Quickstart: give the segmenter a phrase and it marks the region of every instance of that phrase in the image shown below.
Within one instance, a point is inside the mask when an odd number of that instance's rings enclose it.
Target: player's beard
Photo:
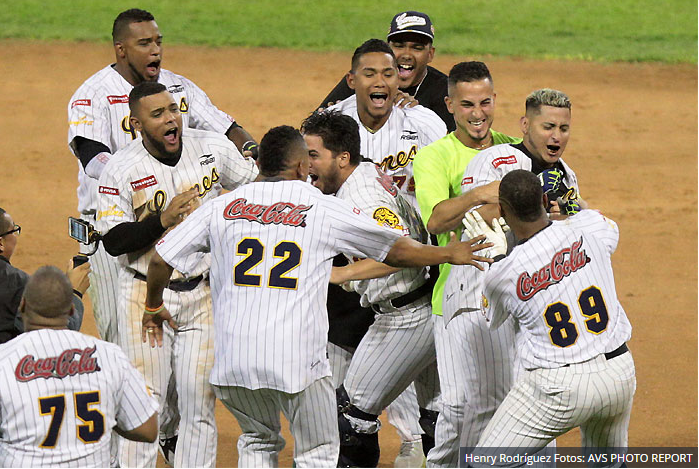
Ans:
[[[148,132],[144,128],[141,131],[144,142],[146,141],[158,155],[152,155],[159,159],[163,159],[169,161],[178,161],[182,152],[182,133],[179,134],[178,139],[178,148],[173,152],[167,151],[163,143],[155,138]]]

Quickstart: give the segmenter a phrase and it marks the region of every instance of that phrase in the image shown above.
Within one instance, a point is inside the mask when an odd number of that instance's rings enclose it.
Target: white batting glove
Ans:
[[[462,222],[466,232],[471,239],[482,234],[486,236],[486,241],[494,244],[489,250],[489,257],[493,258],[499,255],[505,255],[507,251],[507,243],[504,229],[501,223],[498,219],[493,219],[493,226],[492,228],[485,222],[477,211],[466,213]],[[507,228],[508,231],[510,227],[503,223]]]

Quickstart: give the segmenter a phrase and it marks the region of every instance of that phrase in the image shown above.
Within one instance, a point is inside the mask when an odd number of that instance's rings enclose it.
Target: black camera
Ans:
[[[100,233],[94,229],[94,228],[90,223],[80,219],[72,217],[69,217],[69,236],[83,244],[88,245],[99,240],[100,238]]]

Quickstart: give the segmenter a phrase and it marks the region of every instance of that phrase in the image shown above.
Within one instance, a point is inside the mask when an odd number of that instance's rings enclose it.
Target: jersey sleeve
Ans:
[[[232,142],[227,140],[221,144],[226,146],[221,153],[221,170],[219,175],[221,184],[225,189],[232,190],[255,179],[259,172],[257,167],[253,159],[244,157]]]
[[[467,166],[462,179],[462,193],[468,192],[467,191],[487,184],[494,181],[501,179],[501,176],[496,168],[492,163],[494,158],[493,153],[489,152],[481,152],[475,156]]]
[[[185,88],[185,92],[188,100],[189,126],[196,129],[212,131],[216,133],[225,134],[226,132],[235,121],[231,116],[217,108],[211,101],[204,91],[191,81],[183,77],[180,77]]]
[[[109,116],[109,112],[106,102],[99,97],[95,90],[83,83],[73,96],[68,106],[68,119],[69,123],[68,140],[69,145],[73,153],[77,156],[77,152],[74,142],[75,137],[81,137],[101,143],[110,148],[110,153],[115,150],[110,143],[111,129]]]
[[[326,212],[331,227],[330,238],[333,242],[337,253],[341,253],[360,258],[370,258],[382,262],[397,239],[402,236],[401,232],[380,226],[374,219],[364,213],[360,209],[349,204],[342,200],[334,197],[327,201]]]
[[[617,223],[606,217],[599,212],[594,210],[586,209],[573,216],[569,217],[565,222],[574,223],[587,233],[598,239],[605,247],[610,255],[614,253],[617,247],[619,238],[619,229]]]
[[[415,180],[415,191],[423,222],[426,228],[434,208],[437,204],[450,197],[450,191],[449,170],[443,159],[439,157],[439,153],[428,146],[419,150],[415,156],[413,163],[413,168]]]
[[[185,220],[168,233],[157,243],[155,248],[159,255],[171,266],[183,273],[191,272],[201,263],[201,257],[193,254],[210,252],[210,222],[214,208],[215,198],[206,202],[189,215]]]
[[[120,361],[122,361],[123,377],[119,391],[116,414],[116,422],[118,427],[123,430],[130,431],[140,426],[148,420],[158,409],[158,404],[156,399],[150,395],[143,377],[137,369],[131,364],[126,356],[121,353]]]
[[[422,148],[444,137],[447,133],[447,127],[443,120],[432,111],[426,108],[425,107],[424,111],[420,116],[422,125],[420,127],[420,147]]]
[[[507,295],[505,289],[506,283],[499,273],[501,269],[494,265],[486,274],[484,282],[481,307],[481,311],[487,319],[490,329],[495,329],[502,325],[509,315],[509,308],[507,304]]]
[[[116,225],[127,222],[132,222],[137,221],[135,215],[132,205],[132,192],[124,185],[119,181],[127,181],[120,173],[123,168],[115,163],[114,157],[107,165],[100,176],[97,197],[96,228],[103,235]]]

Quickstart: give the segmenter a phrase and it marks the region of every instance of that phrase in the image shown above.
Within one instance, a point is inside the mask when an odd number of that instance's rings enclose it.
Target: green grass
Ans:
[[[600,61],[649,61],[697,63],[697,2],[693,0],[449,0],[426,2],[359,0],[353,2],[280,0],[259,1],[193,0],[142,0],[138,2],[118,0],[0,0],[0,37],[47,40],[109,41],[112,21],[118,12],[136,5],[149,10],[154,14],[168,43],[226,46],[276,47],[315,50],[352,50],[370,36],[384,38],[392,15],[407,8],[429,12],[437,30],[435,44],[439,52],[476,57],[485,55],[595,60]]]

